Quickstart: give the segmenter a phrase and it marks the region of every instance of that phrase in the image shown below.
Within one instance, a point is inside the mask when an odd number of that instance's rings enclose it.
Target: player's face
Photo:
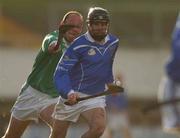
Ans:
[[[98,21],[90,22],[88,25],[88,29],[92,37],[97,41],[102,41],[106,36],[108,32],[109,26],[109,22],[108,22],[104,20],[102,20]]]
[[[83,26],[83,21],[82,17],[78,16],[80,15],[74,14],[72,14],[68,16],[65,22],[65,24],[76,26],[72,28],[65,33],[65,39],[69,42],[71,42],[81,34]]]

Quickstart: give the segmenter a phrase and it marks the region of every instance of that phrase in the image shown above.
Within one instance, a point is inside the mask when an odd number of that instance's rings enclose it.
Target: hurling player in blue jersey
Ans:
[[[177,99],[175,98],[180,98],[180,12],[172,35],[172,40],[171,55],[166,66],[166,76],[167,76],[162,82],[160,86],[159,100],[163,101]],[[170,104],[162,108],[162,125],[165,132],[173,133],[177,133],[180,134],[180,105],[177,103],[173,104]]]
[[[100,7],[95,7],[90,9],[87,18],[87,32],[75,40],[67,50],[62,58],[58,64],[56,69],[54,78],[55,84],[59,93],[61,97],[57,105],[53,116],[55,120],[52,138],[62,138],[66,137],[67,130],[71,122],[76,122],[80,115],[87,121],[89,128],[80,138],[99,138],[103,134],[106,124],[105,101],[105,97],[100,97],[87,100],[77,103],[76,98],[96,94],[105,90],[105,85],[113,82],[112,66],[113,64],[114,56],[118,47],[119,40],[116,36],[109,34],[109,27],[110,23],[109,14],[107,10]],[[65,100],[69,102],[72,106],[62,104]]]

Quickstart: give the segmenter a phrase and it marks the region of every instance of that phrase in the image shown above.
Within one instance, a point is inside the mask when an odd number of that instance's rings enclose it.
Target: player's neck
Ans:
[[[98,41],[96,40],[95,42],[101,45],[104,45],[105,43],[105,39],[104,39],[100,41]]]

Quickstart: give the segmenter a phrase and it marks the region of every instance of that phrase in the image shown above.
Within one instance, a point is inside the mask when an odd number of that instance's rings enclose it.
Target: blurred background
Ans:
[[[132,127],[133,138],[151,138],[153,133],[155,138],[175,138],[175,136],[165,134],[161,131],[159,110],[153,111],[146,115],[142,114],[141,110],[144,106],[157,101],[157,96],[158,86],[163,75],[165,62],[169,55],[171,39],[171,35],[180,6],[180,0],[174,0],[112,0],[114,1],[102,0],[85,1],[83,0],[32,0],[0,0],[0,136],[3,135],[8,123],[10,114],[10,110],[19,93],[21,86],[26,79],[30,71],[37,52],[41,45],[44,36],[51,31],[57,29],[59,21],[60,21],[65,13],[70,10],[77,10],[82,13],[85,19],[89,8],[95,6],[100,6],[109,10],[111,18],[110,31],[115,34],[120,38],[120,46],[115,58],[114,71],[116,73],[122,73],[125,79],[129,103],[130,120]],[[31,125],[26,132],[24,138],[40,138],[39,133],[42,130],[43,138],[48,137],[49,129],[42,124],[35,125]],[[75,134],[82,133],[84,128],[85,127],[72,127],[71,132],[68,136],[75,138]],[[33,132],[35,136],[31,136]]]

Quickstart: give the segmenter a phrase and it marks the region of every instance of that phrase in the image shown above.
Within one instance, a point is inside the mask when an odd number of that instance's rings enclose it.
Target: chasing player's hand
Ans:
[[[59,35],[62,36],[69,30],[75,27],[74,25],[66,24],[60,24],[59,29]]]
[[[65,33],[72,28],[76,26],[73,25],[70,25],[61,23],[59,27],[59,31],[57,43],[52,45],[50,45],[48,49],[50,53],[57,53],[59,49],[60,45],[61,42],[63,38]]]
[[[67,102],[70,104],[68,105],[73,105],[77,103],[78,102],[77,99],[79,96],[77,92],[75,92],[68,94],[68,97]]]

